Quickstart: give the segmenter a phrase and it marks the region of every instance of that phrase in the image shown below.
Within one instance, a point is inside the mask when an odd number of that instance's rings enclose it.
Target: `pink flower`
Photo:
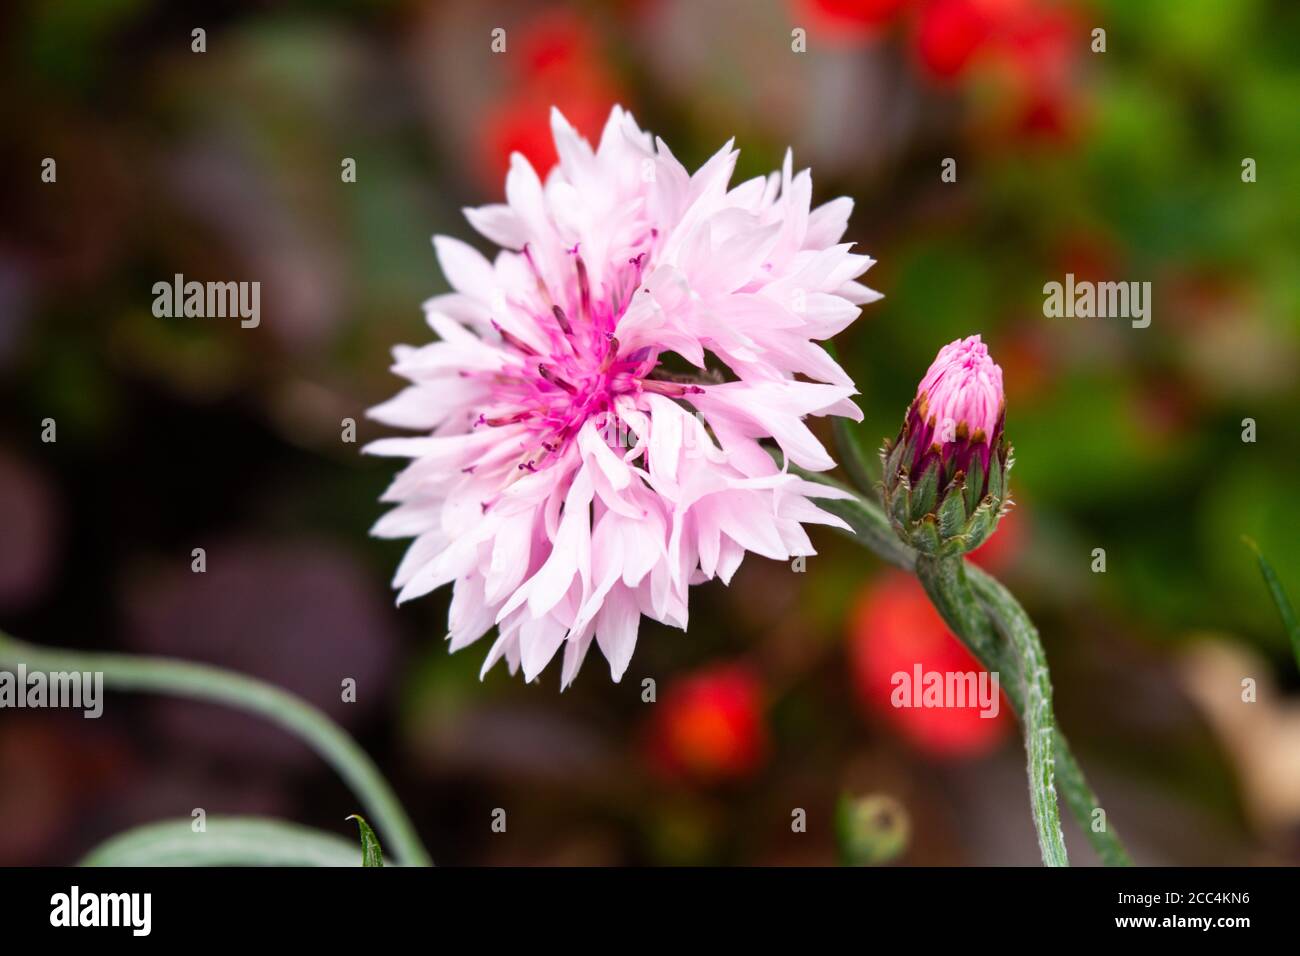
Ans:
[[[969,433],[972,441],[988,444],[996,439],[1005,410],[1002,370],[992,359],[980,336],[976,334],[963,340],[956,340],[941,348],[918,387],[916,398],[923,418],[935,421],[941,442],[950,442]]]
[[[913,430],[918,436],[911,477],[916,481],[936,454],[946,467],[968,472],[973,455],[979,457],[983,474],[988,475],[990,455],[1001,439],[1005,412],[1002,370],[992,359],[977,333],[963,340],[956,340],[941,348],[919,386],[909,416],[913,421]]]
[[[1010,505],[1006,481],[1012,461],[1004,433],[1005,403],[1001,370],[992,360],[978,334],[942,347],[920,384],[897,439],[882,448],[884,505],[894,528],[907,544],[926,554],[967,553],[982,544],[996,527],[998,519]]]
[[[421,347],[398,346],[393,369],[412,383],[370,417],[425,434],[375,441],[367,452],[413,459],[382,497],[396,506],[373,529],[377,536],[415,538],[396,573],[399,603],[452,583],[448,636],[453,652],[498,629],[482,672],[502,658],[531,681],[563,647],[562,687],[572,681],[594,639],[618,681],[629,665],[642,615],[685,629],[688,586],[716,577],[729,582],[747,550],[778,560],[814,554],[804,523],[841,524],[809,499],[839,494],[779,468],[759,440],[773,438],[788,460],[811,471],[829,469],[834,463],[803,420],[808,415],[859,416],[850,377],[815,343],[844,329],[877,294],[855,280],[873,263],[840,242],[852,204],[844,197],[810,210],[811,178],[790,168],[728,188],[737,155],[729,142],[693,175],[616,106],[595,150],[554,110],[551,124],[560,161],[543,184],[525,158],[513,155],[504,204],[465,210],[471,225],[502,249],[492,261],[456,238],[435,237],[435,250],[453,291],[426,302],[427,318],[441,340]]]

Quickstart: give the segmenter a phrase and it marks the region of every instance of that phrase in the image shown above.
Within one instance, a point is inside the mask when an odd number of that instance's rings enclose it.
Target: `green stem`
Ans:
[[[817,499],[818,507],[844,520],[853,530],[847,537],[866,547],[886,562],[908,571],[913,571],[917,555],[915,551],[902,542],[889,524],[882,511],[872,503],[854,493],[852,489],[834,479],[819,473],[807,472],[792,466],[791,471],[806,479],[855,494],[853,498],[839,499]]]
[[[1100,803],[1089,786],[1065,737],[1057,727],[1053,734],[1058,785],[1069,810],[1104,864],[1112,866],[1130,865],[1131,861],[1117,834],[1108,826],[1100,831],[1095,828],[1093,816]],[[919,555],[899,540],[879,505],[862,497],[820,500],[819,506],[845,520],[854,531],[848,536],[887,562],[907,571],[916,571]],[[978,618],[964,612],[946,621],[957,635],[986,667],[1004,670],[1001,640],[1010,640],[999,633],[999,642],[990,645],[987,628],[990,617]],[[1028,616],[1001,584],[978,568],[965,563],[965,575],[970,587],[983,605],[999,604],[1008,617],[1029,622]],[[846,486],[820,473],[811,473],[792,467],[801,477],[846,490]],[[1024,709],[1017,681],[1008,688],[1008,698],[1020,718]],[[992,618],[995,629],[1008,623]]]
[[[1019,663],[1014,659],[1008,661],[1003,632],[975,598],[967,579],[965,562],[960,558],[939,558],[917,554],[914,569],[927,594],[950,628],[961,637],[982,664],[989,668],[1001,670],[1008,663]],[[1017,714],[1021,714],[1026,696],[1022,682],[1017,682],[1005,688]]]
[[[1110,829],[1108,819],[1101,829],[1097,828],[1096,812],[1100,807],[1099,799],[1087,782],[1066,738],[1057,727],[1055,734],[1057,782],[1072,816],[1105,866],[1132,866],[1132,861],[1118,835]]]
[[[868,489],[874,487],[880,479],[878,455],[866,453],[858,439],[848,419],[836,415],[832,420],[832,426],[837,448],[841,450],[842,464],[855,486],[861,489]]]
[[[152,691],[176,696],[216,702],[261,715],[303,739],[342,776],[360,800],[402,865],[427,866],[433,863],[394,793],[375,765],[354,740],[319,709],[268,683],[211,666],[160,658],[50,650],[21,642],[0,631],[0,666],[12,667],[20,663],[32,670],[102,672],[106,687],[128,691]]]
[[[1061,829],[1054,779],[1054,721],[1051,706],[1051,685],[1041,646],[1032,623],[1014,602],[986,606],[977,601],[966,578],[963,558],[917,555],[916,574],[936,607],[954,631],[966,636],[968,644],[987,669],[1007,674],[1006,663],[1014,664],[1014,681],[1006,688],[1013,707],[1020,713],[1028,761],[1031,809],[1045,866],[1068,866],[1068,858]],[[997,637],[999,633],[1007,640],[1005,648],[998,648]]]
[[[1132,862],[1119,839],[1107,826],[1099,830],[1094,815],[1099,806],[1098,798],[1088,784],[1067,740],[1056,725],[1053,716],[1054,767],[1060,789],[1073,816],[1104,864],[1108,866],[1129,866]],[[972,591],[1002,631],[1015,643],[1033,645],[1029,655],[1037,660],[1041,668],[1048,695],[1041,703],[1051,713],[1050,682],[1045,657],[1036,629],[1027,613],[1005,586],[976,566],[965,562],[965,574]]]

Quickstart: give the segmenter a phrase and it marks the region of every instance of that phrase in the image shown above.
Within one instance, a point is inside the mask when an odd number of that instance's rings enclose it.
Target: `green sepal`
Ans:
[[[896,482],[902,460],[904,445],[900,443],[886,441],[882,456],[883,464],[883,480],[888,483]]]
[[[917,550],[927,554],[938,554],[942,546],[942,541],[939,535],[936,517],[932,514],[926,514],[920,521],[912,526],[910,538],[910,542]]]
[[[910,489],[904,484],[900,483],[894,487],[892,491],[886,491],[888,509],[891,520],[896,529],[900,530],[906,527],[908,523],[908,517],[910,497]]]
[[[957,480],[949,491],[938,511],[938,524],[939,534],[946,539],[961,533],[966,522],[966,510],[962,482]],[[958,473],[958,479],[962,476]]]
[[[967,523],[965,533],[964,550],[969,551],[980,546],[990,535],[996,526],[998,518],[997,504],[990,496],[986,496]]]
[[[910,513],[911,520],[916,521],[933,512],[937,499],[940,462],[936,457],[929,465],[916,483],[911,492]]]
[[[1004,443],[1000,448],[996,449],[990,457],[990,472],[988,478],[988,487],[987,494],[993,497],[996,501],[1001,502],[1005,496],[1006,461],[1009,453]]]
[[[984,475],[984,466],[981,457],[977,454],[973,454],[970,459],[969,467],[965,483],[965,514],[972,514],[976,509],[983,493]]]

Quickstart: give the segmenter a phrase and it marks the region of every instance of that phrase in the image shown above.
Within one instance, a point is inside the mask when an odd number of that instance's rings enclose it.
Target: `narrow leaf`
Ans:
[[[355,820],[359,827],[362,850],[362,867],[383,867],[382,849],[379,841],[373,830],[362,816],[358,814],[353,814],[346,819]]]
[[[208,816],[202,830],[195,831],[193,819],[183,818],[144,825],[114,836],[90,852],[80,863],[84,866],[134,867],[155,866],[297,866],[352,867],[358,865],[355,845],[339,836],[292,823],[258,817]]]
[[[1300,623],[1297,619],[1296,614],[1274,569],[1253,540],[1243,536],[1243,540],[1255,553],[1262,575],[1277,608],[1290,641],[1298,666],[1300,666]]]
[[[102,672],[105,687],[115,690],[153,692],[222,704],[264,717],[302,739],[338,771],[389,839],[396,856],[403,865],[426,866],[433,864],[400,802],[372,760],[351,737],[318,708],[278,687],[251,677],[209,665],[146,656],[59,650],[23,643],[0,631],[0,667],[21,663],[34,670]]]

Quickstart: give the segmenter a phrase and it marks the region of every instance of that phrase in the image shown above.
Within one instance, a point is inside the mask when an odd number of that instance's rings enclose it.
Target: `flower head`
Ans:
[[[971,454],[981,455],[986,471],[989,450],[1001,437],[1005,412],[1005,399],[1001,369],[990,357],[986,346],[978,334],[948,344],[941,349],[920,384],[910,414],[916,417],[942,455],[957,457],[957,467],[966,470]],[[933,451],[933,444],[928,447],[918,447],[918,454],[913,463],[914,473],[924,463],[925,455]]]
[[[809,499],[843,494],[784,471],[759,441],[773,438],[789,462],[816,471],[835,464],[804,422],[809,414],[859,417],[852,380],[816,343],[846,327],[877,294],[855,281],[873,262],[840,242],[852,203],[843,197],[811,210],[811,176],[793,173],[788,153],[783,171],[727,188],[737,155],[729,142],[693,175],[616,106],[594,150],[556,110],[551,121],[559,162],[543,184],[527,160],[515,154],[506,183],[506,203],[465,210],[471,225],[503,249],[491,261],[456,238],[435,237],[435,249],[452,291],[426,302],[427,318],[441,341],[396,349],[394,370],[412,385],[369,413],[383,423],[420,430],[422,436],[374,441],[366,451],[412,459],[383,497],[397,506],[374,527],[378,536],[415,538],[394,579],[400,602],[452,583],[448,636],[455,651],[498,629],[483,671],[502,658],[530,680],[563,648],[562,684],[570,683],[594,640],[619,680],[634,649],[641,615],[685,629],[688,586],[716,577],[728,582],[748,550],[779,560],[814,553],[803,523],[841,524]]]
[[[1009,449],[1004,436],[1005,402],[1001,369],[993,361],[979,335],[952,342],[942,348],[919,385],[897,440],[883,449],[885,465],[883,485],[886,508],[897,531],[910,545],[926,553],[963,553],[979,546],[993,532],[1000,514],[1011,503],[1006,494],[1006,474],[1010,466]]]

